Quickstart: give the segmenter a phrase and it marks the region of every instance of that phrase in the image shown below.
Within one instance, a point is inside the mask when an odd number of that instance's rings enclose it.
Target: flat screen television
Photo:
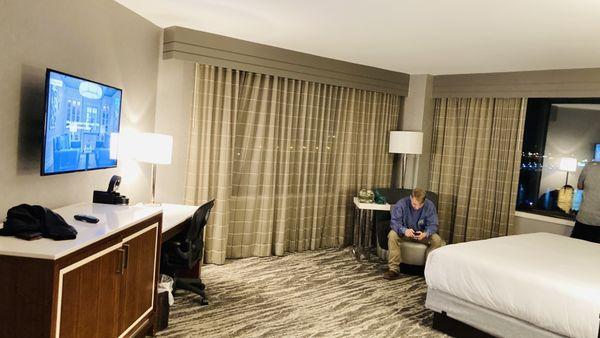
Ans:
[[[595,145],[595,152],[594,161],[596,161],[600,162],[600,143],[599,143]]]
[[[111,152],[111,141],[119,131],[121,110],[122,90],[117,88],[53,70],[48,69],[46,73],[45,104],[45,111],[41,168],[41,175],[49,175],[72,172],[109,168],[117,166],[117,159]]]

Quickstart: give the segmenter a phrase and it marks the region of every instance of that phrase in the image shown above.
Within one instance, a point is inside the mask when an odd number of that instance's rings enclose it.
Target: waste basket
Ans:
[[[174,301],[172,293],[173,289],[173,284],[174,282],[172,277],[166,275],[162,275],[158,285],[157,313],[156,324],[156,330],[159,331],[166,329],[168,326],[169,309],[170,305],[172,305]]]

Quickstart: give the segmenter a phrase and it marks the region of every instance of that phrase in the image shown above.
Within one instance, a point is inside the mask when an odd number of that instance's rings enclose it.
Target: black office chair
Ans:
[[[200,278],[182,278],[177,276],[177,271],[185,269],[190,270],[202,259],[204,249],[203,236],[204,228],[207,224],[211,209],[214,205],[214,200],[211,200],[198,208],[191,219],[191,223],[187,232],[176,236],[162,245],[161,262],[161,273],[171,276],[174,280],[174,290],[181,289],[191,291],[201,296],[201,305],[208,305],[208,301],[204,291],[205,287]]]

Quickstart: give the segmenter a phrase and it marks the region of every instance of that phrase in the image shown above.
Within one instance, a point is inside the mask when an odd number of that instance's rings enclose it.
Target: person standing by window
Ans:
[[[578,189],[583,189],[583,198],[580,209],[576,217],[576,222],[571,234],[571,238],[575,238],[593,242],[600,243],[600,162],[590,162],[585,167],[580,175],[578,182]]]

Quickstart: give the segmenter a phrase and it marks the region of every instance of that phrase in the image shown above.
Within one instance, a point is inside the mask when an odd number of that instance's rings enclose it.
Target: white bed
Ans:
[[[600,314],[600,245],[553,234],[536,233],[497,238],[445,246],[430,253],[427,260],[425,275],[429,290],[426,306],[437,312],[446,311],[450,317],[458,303],[471,304],[482,308],[487,313],[498,313],[516,322],[528,324],[535,330],[565,336],[599,338]],[[503,333],[497,328],[490,330],[484,327],[490,320],[474,320],[475,327],[483,331],[494,334]],[[456,302],[449,302],[439,295],[455,298]]]

